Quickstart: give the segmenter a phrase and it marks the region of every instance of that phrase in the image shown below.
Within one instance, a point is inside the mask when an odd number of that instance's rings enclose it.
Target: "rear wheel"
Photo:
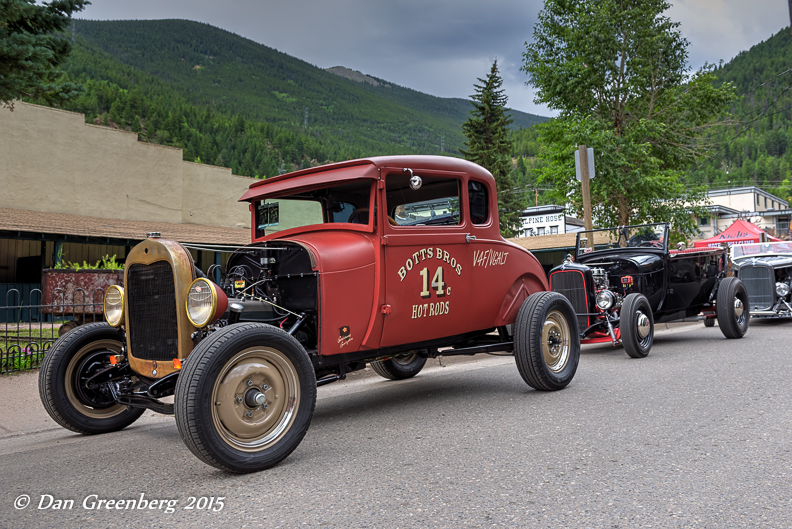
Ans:
[[[177,382],[175,397],[175,416],[180,435],[190,450],[200,459],[208,464],[227,471],[242,473],[253,472],[272,467],[287,457],[298,446],[308,429],[314,412],[316,397],[316,380],[312,363],[300,343],[285,331],[269,325],[250,323],[223,328],[204,340],[191,354]]]
[[[43,360],[39,374],[39,394],[45,409],[56,422],[65,428],[83,434],[97,434],[120,430],[137,420],[145,411],[141,408],[131,408],[117,403],[106,385],[94,385],[87,382],[90,378],[111,365],[108,357],[122,353],[122,336],[120,332],[106,323],[94,323],[80,326],[66,333],[53,344]]]
[[[370,363],[373,370],[379,375],[387,379],[394,380],[401,380],[410,378],[415,376],[422,370],[426,363],[427,359],[414,352],[411,352],[406,354],[392,357],[386,360],[378,361],[374,361]]]
[[[719,327],[726,338],[742,338],[747,331],[749,324],[750,314],[747,290],[740,279],[734,277],[730,277],[722,280],[718,288],[716,309]]]
[[[653,341],[654,325],[653,316],[648,299],[642,294],[634,293],[628,295],[624,300],[621,311],[620,319],[621,337],[625,351],[631,358],[643,358],[649,354]]]
[[[517,315],[514,330],[514,352],[518,370],[526,383],[535,389],[549,391],[562,389],[570,383],[576,371],[580,353],[580,340],[575,311],[569,301],[561,294],[554,292],[541,292],[530,295],[523,303]]]

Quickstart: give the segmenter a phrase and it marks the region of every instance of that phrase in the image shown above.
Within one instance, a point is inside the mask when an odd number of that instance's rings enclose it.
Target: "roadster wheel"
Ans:
[[[562,389],[570,383],[576,371],[580,353],[580,340],[575,311],[569,302],[563,295],[553,292],[540,292],[531,295],[523,303],[517,316],[514,329],[514,351],[517,366],[521,376],[528,385],[536,389],[549,391]]]
[[[726,338],[742,338],[747,331],[749,325],[750,313],[747,290],[741,280],[733,276],[722,280],[718,288],[716,307],[719,327]]]
[[[389,359],[380,361],[374,361],[370,363],[373,370],[379,375],[387,379],[394,380],[401,380],[410,378],[415,376],[422,370],[426,363],[427,358],[419,356],[414,352],[402,355],[393,357]]]
[[[643,294],[634,293],[628,295],[624,300],[621,311],[620,318],[621,338],[626,353],[633,358],[643,358],[649,354],[653,341],[654,326],[653,315],[647,298]]]
[[[307,354],[299,342],[287,333],[273,326],[251,323],[230,326],[217,331],[203,341],[191,354],[177,382],[175,397],[175,416],[180,435],[190,450],[206,463],[224,470],[241,473],[253,472],[272,467],[284,459],[298,446],[309,427],[316,401],[316,382],[314,369]]]
[[[137,420],[145,411],[141,408],[131,408],[116,403],[107,387],[103,385],[89,386],[86,381],[103,369],[110,366],[109,356],[121,353],[122,337],[118,330],[105,323],[94,323],[80,326],[65,334],[54,343],[45,356],[39,374],[39,395],[46,410],[56,422],[65,428],[83,434],[96,434],[120,430]]]

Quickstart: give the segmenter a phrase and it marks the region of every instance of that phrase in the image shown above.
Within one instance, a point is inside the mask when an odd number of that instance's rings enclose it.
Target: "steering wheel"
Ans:
[[[658,241],[644,241],[639,244],[639,247],[647,247],[662,248],[662,244]]]

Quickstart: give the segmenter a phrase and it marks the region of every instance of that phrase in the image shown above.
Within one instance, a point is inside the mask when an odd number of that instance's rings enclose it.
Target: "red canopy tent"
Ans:
[[[781,240],[771,236],[752,223],[738,219],[725,230],[711,238],[694,242],[694,247],[698,248],[705,247],[719,247],[723,242],[729,245],[766,242],[773,242]]]

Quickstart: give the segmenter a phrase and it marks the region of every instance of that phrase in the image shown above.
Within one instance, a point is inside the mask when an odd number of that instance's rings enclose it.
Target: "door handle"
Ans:
[[[476,236],[474,236],[470,234],[466,234],[466,242],[469,243],[472,241],[476,240]]]

